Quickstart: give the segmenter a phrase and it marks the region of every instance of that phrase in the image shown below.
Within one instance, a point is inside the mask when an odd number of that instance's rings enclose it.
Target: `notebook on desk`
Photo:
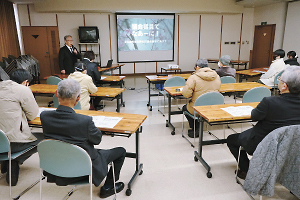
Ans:
[[[100,66],[100,68],[108,68],[112,66],[112,64],[113,60],[108,60],[107,65],[105,66]]]

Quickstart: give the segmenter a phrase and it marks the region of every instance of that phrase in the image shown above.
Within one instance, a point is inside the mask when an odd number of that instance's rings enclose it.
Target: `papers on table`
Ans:
[[[254,70],[252,71],[255,72],[262,73],[262,74],[266,73],[266,71]]]
[[[96,127],[107,128],[114,128],[114,126],[123,118],[121,117],[114,117],[98,116],[92,116],[93,120],[93,123],[94,121]]]
[[[101,80],[105,79],[106,77],[101,76]]]
[[[56,110],[56,108],[47,108],[41,107],[43,108],[39,108],[39,112],[37,116],[38,117],[40,117],[41,112],[46,111],[52,110]]]
[[[235,117],[244,116],[252,115],[251,114],[252,109],[253,111],[253,107],[249,106],[235,106],[237,107],[230,106],[232,107],[220,108],[225,111],[231,115]]]

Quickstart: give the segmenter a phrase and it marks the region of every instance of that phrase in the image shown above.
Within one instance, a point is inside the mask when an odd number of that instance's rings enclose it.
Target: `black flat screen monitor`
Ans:
[[[98,27],[94,26],[80,26],[78,30],[79,35],[79,39],[80,43],[98,43],[99,36],[99,32]]]

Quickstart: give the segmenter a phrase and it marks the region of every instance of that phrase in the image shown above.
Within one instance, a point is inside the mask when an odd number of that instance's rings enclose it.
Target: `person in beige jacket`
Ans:
[[[219,75],[213,70],[208,67],[208,63],[206,59],[200,59],[196,61],[195,69],[196,71],[189,77],[185,84],[182,91],[182,95],[187,98],[191,98],[188,104],[183,106],[182,110],[187,111],[193,115],[194,113],[193,107],[196,100],[199,96],[205,93],[210,92],[217,92],[220,88],[221,83]],[[188,136],[190,137],[194,137],[194,119],[187,115],[185,115],[189,123],[190,128],[188,132]],[[195,123],[196,130],[200,129],[199,128],[199,123]],[[196,137],[200,136],[198,135],[198,131],[196,131]]]
[[[75,72],[69,75],[68,78],[75,80],[80,83],[81,89],[80,101],[81,109],[84,110],[89,110],[90,108],[90,94],[97,92],[97,88],[93,82],[92,78],[88,75],[86,74],[87,72],[87,68],[84,62],[79,62],[75,64]]]
[[[36,102],[31,90],[28,86],[32,78],[29,72],[23,69],[19,69],[14,71],[10,77],[11,80],[0,81],[0,129],[5,133],[7,137],[10,142],[11,148],[11,152],[16,152],[24,150],[33,145],[37,145],[43,138],[43,133],[31,133],[30,126],[29,128],[28,122],[36,118],[38,114],[39,110],[38,104]],[[11,164],[12,174],[11,173],[12,179],[11,183],[13,187],[17,184],[19,175],[19,165],[23,163],[27,159],[34,153],[38,150],[35,148],[30,151],[13,160]],[[1,172],[6,173],[6,180],[9,184],[8,161],[4,161],[6,162],[1,163]]]

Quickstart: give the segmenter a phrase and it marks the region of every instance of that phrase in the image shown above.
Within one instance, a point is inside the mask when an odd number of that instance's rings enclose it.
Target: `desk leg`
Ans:
[[[151,111],[152,111],[152,107],[150,101],[151,94],[150,93],[150,84],[151,84],[149,80],[147,80],[148,84],[148,101],[147,106],[151,107],[148,109]]]
[[[117,103],[117,107],[116,112],[120,112],[120,98],[121,94],[117,95],[117,99],[116,97]]]
[[[123,91],[121,94],[121,104],[124,108],[125,106],[125,101],[123,99]],[[123,88],[124,82],[122,79],[120,82],[120,88]]]
[[[207,171],[207,177],[210,178],[212,177],[212,173],[210,172],[211,168],[210,167],[203,158],[202,155],[202,149],[203,143],[202,145],[203,139],[203,131],[204,121],[201,116],[200,118],[199,137],[199,143],[198,152],[196,151],[194,151],[194,156],[195,154],[194,160],[197,161],[199,160],[203,166],[204,166]]]
[[[175,135],[175,128],[171,122],[171,114],[172,116],[171,109],[171,95],[167,94],[168,98],[168,120],[166,120],[166,127],[167,127],[171,126],[172,130],[171,135]]]
[[[126,191],[126,195],[129,196],[131,195],[132,191],[132,186],[134,182],[138,176],[138,175],[142,175],[143,171],[143,165],[144,164],[140,163],[139,156],[139,133],[142,132],[142,127],[136,131],[136,154],[131,153],[127,153],[126,157],[136,158],[136,169],[134,174],[128,184],[128,189]]]

